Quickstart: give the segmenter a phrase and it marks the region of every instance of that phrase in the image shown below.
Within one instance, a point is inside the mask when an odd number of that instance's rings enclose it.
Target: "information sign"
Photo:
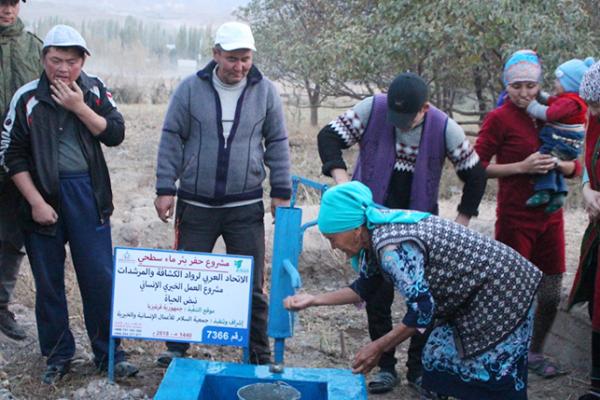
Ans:
[[[150,249],[116,247],[114,258],[114,276],[111,331],[113,337],[191,342],[242,347],[248,347],[251,302],[253,257]]]

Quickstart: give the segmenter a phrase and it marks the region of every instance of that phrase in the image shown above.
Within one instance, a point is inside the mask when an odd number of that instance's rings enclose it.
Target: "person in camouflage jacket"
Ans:
[[[25,30],[24,24],[20,18],[16,17],[13,23],[7,24],[3,21],[9,21],[4,19],[4,8],[16,8],[17,16],[20,4],[18,0],[0,0],[0,69],[1,73],[0,86],[0,110],[5,113],[11,99],[17,89],[30,81],[38,78],[42,71],[42,66],[40,62],[42,43],[40,39],[32,33]]]
[[[18,16],[20,8],[20,0],[0,0],[0,112],[4,115],[14,94],[18,88],[29,82],[38,78],[42,72],[41,57],[42,41],[33,34],[24,29],[24,24]],[[4,170],[0,168],[0,331],[12,338],[18,340],[23,340],[26,336],[24,329],[17,323],[13,314],[7,309],[15,284],[21,262],[24,254],[21,250],[23,246],[23,235],[17,227],[16,215],[17,201],[19,195],[13,183],[8,179]]]

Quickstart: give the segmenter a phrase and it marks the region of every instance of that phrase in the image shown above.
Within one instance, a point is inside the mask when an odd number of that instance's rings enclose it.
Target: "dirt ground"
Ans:
[[[125,341],[125,347],[132,361],[141,368],[138,377],[119,382],[117,386],[106,385],[106,377],[95,372],[91,362],[92,357],[84,327],[79,293],[70,260],[67,264],[66,283],[69,301],[71,326],[79,348],[71,372],[55,386],[41,386],[39,378],[46,364],[39,353],[34,315],[34,286],[28,263],[23,263],[12,308],[18,319],[27,329],[29,338],[18,343],[0,335],[0,390],[0,400],[10,399],[7,390],[17,399],[135,399],[152,398],[165,372],[154,364],[155,356],[164,349],[161,342]],[[121,106],[127,122],[127,134],[125,142],[119,147],[105,150],[112,178],[116,210],[112,220],[114,245],[165,248],[170,247],[173,241],[172,227],[159,221],[153,208],[156,152],[165,106],[144,106]],[[348,368],[355,352],[368,341],[365,312],[353,306],[311,309],[299,314],[295,337],[286,343],[286,365],[301,367]],[[308,232],[306,245],[314,250],[304,252],[300,265],[304,286],[306,291],[332,290],[345,285],[353,279],[351,271],[327,249],[324,240],[315,232]],[[585,390],[588,381],[586,365],[579,370],[555,380],[542,380],[531,377],[529,387],[530,399],[560,400],[575,399]],[[315,139],[317,128],[302,127],[290,130],[294,173],[325,181],[320,172]],[[581,236],[586,222],[582,209],[575,206],[568,206],[566,215],[568,264],[570,270],[565,283],[566,288],[572,280]],[[240,361],[239,350],[217,347],[193,346],[190,354],[193,358],[232,361]],[[494,208],[492,192],[482,204],[480,217],[472,224],[477,229],[491,234],[493,228]],[[460,187],[452,182],[443,187],[442,215],[453,218]],[[391,394],[368,397],[374,399],[414,399],[419,397],[408,388],[403,381]],[[399,372],[404,377],[405,343],[397,351]],[[394,307],[394,320],[399,321],[405,312],[401,301],[397,300]],[[315,202],[314,196],[302,194],[303,203]],[[297,116],[292,114],[288,119],[293,121]]]

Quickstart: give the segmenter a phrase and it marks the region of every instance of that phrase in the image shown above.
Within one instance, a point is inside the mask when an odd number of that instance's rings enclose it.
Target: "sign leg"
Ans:
[[[115,382],[114,377],[114,369],[115,347],[115,341],[113,337],[111,335],[109,342],[109,352],[108,357],[109,355],[108,364],[108,378],[110,383],[114,383]]]

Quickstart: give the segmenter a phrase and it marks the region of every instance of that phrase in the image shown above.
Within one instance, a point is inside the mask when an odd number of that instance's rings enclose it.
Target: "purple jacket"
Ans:
[[[387,197],[389,185],[396,159],[395,127],[387,121],[387,94],[374,95],[373,105],[367,126],[359,144],[360,149],[356,167],[352,179],[360,181],[369,187],[373,193],[374,201],[379,204],[383,204]],[[411,188],[410,209],[438,214],[438,204],[439,184],[446,153],[445,134],[448,116],[431,104],[426,114],[414,173]]]

